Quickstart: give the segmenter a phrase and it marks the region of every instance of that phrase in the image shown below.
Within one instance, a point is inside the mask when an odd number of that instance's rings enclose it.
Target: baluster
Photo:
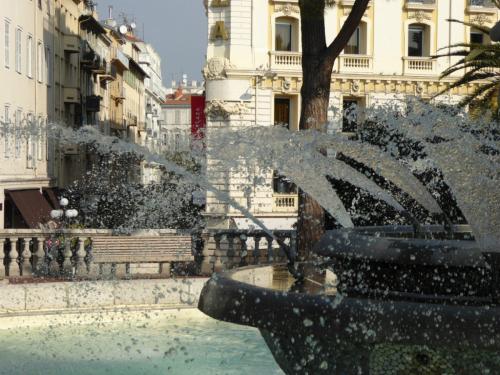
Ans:
[[[31,259],[31,255],[32,255],[30,248],[30,244],[31,238],[24,238],[23,240],[23,244],[22,259],[20,264],[21,272],[22,276],[32,276],[33,274]]]
[[[254,238],[254,242],[253,259],[254,257],[253,263],[255,264],[259,264],[260,262],[260,241],[262,237],[256,235]]]
[[[5,278],[6,274],[6,271],[4,265],[4,257],[5,259],[4,250],[5,239],[0,237],[0,280]]]
[[[50,275],[54,276],[58,276],[60,272],[59,255],[59,248],[58,239],[55,237],[53,237],[50,242],[50,247],[48,250],[49,256],[50,254],[50,259],[48,267],[48,271]]]
[[[8,258],[8,271],[9,277],[16,276],[20,276],[20,270],[18,260],[19,255],[18,250],[18,238],[13,237],[15,238],[10,238],[10,250]]]
[[[76,260],[75,264],[76,268],[75,275],[79,277],[81,277],[86,276],[88,272],[86,263],[85,262],[86,253],[85,246],[85,240],[87,239],[79,237],[81,238],[78,238],[78,242],[76,254]]]
[[[272,263],[274,259],[273,244],[273,238],[271,237],[267,237],[266,235],[267,243],[267,259],[268,263]]]
[[[240,254],[241,259],[240,260],[240,266],[243,266],[248,265],[248,261],[247,258],[248,254],[247,241],[247,237],[245,234],[241,234],[239,237],[241,245]]]
[[[228,241],[227,258],[227,268],[232,268],[234,263],[235,252],[234,245],[234,241],[235,239],[234,234],[228,234],[226,237]]]
[[[66,236],[64,241],[63,260],[62,266],[63,272],[66,276],[72,276],[73,274],[72,256],[71,245],[71,238],[67,236]]]
[[[42,275],[46,273],[45,270],[45,252],[44,248],[45,238],[37,238],[37,244],[36,253],[35,251],[33,266],[34,264],[34,272],[38,275]]]

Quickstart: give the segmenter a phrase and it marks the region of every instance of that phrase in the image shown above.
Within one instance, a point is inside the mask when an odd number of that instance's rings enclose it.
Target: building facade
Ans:
[[[488,43],[488,36],[468,26],[446,21],[453,19],[493,26],[499,18],[498,9],[488,0],[371,0],[358,28],[337,60],[332,74],[328,131],[349,133],[356,132],[357,120],[344,116],[345,110],[354,106],[364,108],[401,100],[410,95],[428,99],[444,88],[451,81],[439,79],[440,73],[455,62],[455,58],[435,59],[431,57],[447,46],[462,42]],[[204,74],[206,82],[207,133],[210,140],[210,132],[222,127],[262,126],[285,125],[291,130],[298,130],[300,114],[300,91],[302,83],[300,20],[300,13],[297,0],[205,0],[208,22],[208,36],[207,59]],[[242,193],[241,178],[226,171],[208,171],[213,185],[218,186],[263,221],[268,227],[277,229],[288,228],[296,221],[298,197],[295,187],[284,179],[272,173],[264,174],[265,184],[246,195]],[[207,217],[222,225],[234,224],[243,228],[248,224],[237,210],[207,193]],[[330,3],[325,14],[327,43],[334,39],[351,10],[354,0],[340,0]],[[445,103],[453,104],[475,89],[474,84],[451,91],[437,99]]]

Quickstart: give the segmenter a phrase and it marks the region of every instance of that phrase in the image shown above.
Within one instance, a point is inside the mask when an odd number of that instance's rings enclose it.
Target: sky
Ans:
[[[121,13],[125,14],[128,19],[133,19],[137,25],[136,35],[151,44],[160,55],[162,59],[162,72],[164,85],[170,88],[172,80],[181,81],[183,72],[188,75],[188,81],[195,80],[201,81],[201,71],[205,62],[207,31],[205,11],[202,0],[96,0],[100,20],[108,18],[108,7],[113,5],[113,17],[120,23],[122,18]]]

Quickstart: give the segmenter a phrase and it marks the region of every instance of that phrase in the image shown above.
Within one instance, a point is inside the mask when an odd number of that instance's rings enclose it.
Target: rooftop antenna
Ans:
[[[113,20],[113,7],[111,4],[108,8],[109,14],[108,18],[111,20],[112,18]]]

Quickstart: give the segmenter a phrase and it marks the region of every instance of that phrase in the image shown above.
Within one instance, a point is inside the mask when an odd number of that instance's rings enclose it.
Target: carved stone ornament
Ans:
[[[489,17],[484,14],[478,14],[478,15],[470,19],[471,23],[474,23],[483,26],[483,25],[492,23],[492,21]]]
[[[203,75],[206,80],[221,80],[227,78],[226,74],[226,70],[234,68],[234,65],[231,64],[227,58],[219,57],[215,57],[208,60],[208,61],[203,69]]]
[[[205,111],[206,115],[212,118],[223,117],[221,118],[227,119],[231,115],[240,115],[249,111],[247,104],[240,102],[227,102],[220,100],[211,100],[213,101],[207,102]]]
[[[283,91],[289,91],[291,88],[292,82],[289,78],[285,78],[282,82],[282,87]]]
[[[357,80],[356,80],[351,83],[351,91],[354,93],[358,93],[360,90],[360,82]]]
[[[420,10],[409,14],[407,18],[414,19],[418,22],[421,22],[425,20],[430,20],[432,19],[431,15],[430,15],[423,11]]]
[[[300,8],[298,6],[290,4],[291,3],[286,3],[286,4],[276,7],[275,11],[278,12],[282,12],[285,16],[289,16],[293,13],[297,14],[300,12]]]
[[[415,87],[415,90],[417,94],[421,95],[424,91],[424,84],[422,82],[418,82]]]

